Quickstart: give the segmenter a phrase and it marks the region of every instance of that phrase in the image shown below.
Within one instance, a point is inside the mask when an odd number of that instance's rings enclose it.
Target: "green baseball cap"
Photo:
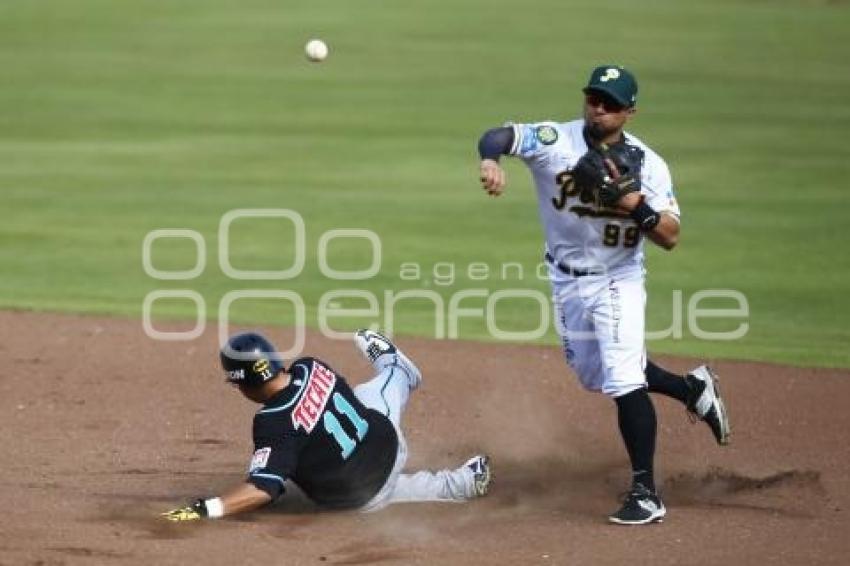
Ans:
[[[592,72],[587,85],[582,91],[586,94],[592,91],[601,92],[608,95],[624,106],[629,107],[635,106],[637,98],[638,88],[637,82],[633,74],[620,65],[604,65],[595,68]]]

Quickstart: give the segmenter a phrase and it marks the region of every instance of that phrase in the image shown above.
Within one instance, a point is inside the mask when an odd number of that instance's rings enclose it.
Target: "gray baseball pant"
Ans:
[[[376,511],[394,503],[438,501],[462,502],[474,496],[474,473],[464,465],[453,470],[445,469],[436,472],[422,471],[411,474],[402,473],[408,457],[408,449],[401,426],[401,419],[411,392],[406,365],[395,356],[385,362],[376,376],[369,381],[354,388],[354,394],[367,407],[382,413],[392,422],[398,437],[398,447],[395,464],[390,473],[385,484],[373,498],[360,509],[364,512]]]

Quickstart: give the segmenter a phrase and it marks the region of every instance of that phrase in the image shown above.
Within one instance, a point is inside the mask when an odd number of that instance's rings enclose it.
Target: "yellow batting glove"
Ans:
[[[162,513],[161,516],[170,521],[176,522],[193,521],[199,520],[203,518],[207,515],[205,505],[201,499],[190,506],[174,509],[165,513]]]

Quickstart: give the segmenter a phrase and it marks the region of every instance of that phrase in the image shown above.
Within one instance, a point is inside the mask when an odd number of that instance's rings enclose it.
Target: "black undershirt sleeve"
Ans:
[[[488,130],[480,137],[478,145],[478,149],[481,159],[490,159],[498,161],[501,155],[505,155],[509,154],[514,141],[514,131],[512,127],[500,127]]]
[[[270,496],[272,503],[282,496],[285,491],[284,483],[265,477],[260,477],[252,475],[248,477],[248,482],[252,484],[259,489],[266,492]]]

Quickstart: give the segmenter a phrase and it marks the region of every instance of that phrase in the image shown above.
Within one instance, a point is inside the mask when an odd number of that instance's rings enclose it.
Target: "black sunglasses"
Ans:
[[[621,104],[612,98],[611,97],[592,92],[585,95],[585,100],[587,105],[595,108],[601,104],[606,112],[621,112],[627,107]]]

